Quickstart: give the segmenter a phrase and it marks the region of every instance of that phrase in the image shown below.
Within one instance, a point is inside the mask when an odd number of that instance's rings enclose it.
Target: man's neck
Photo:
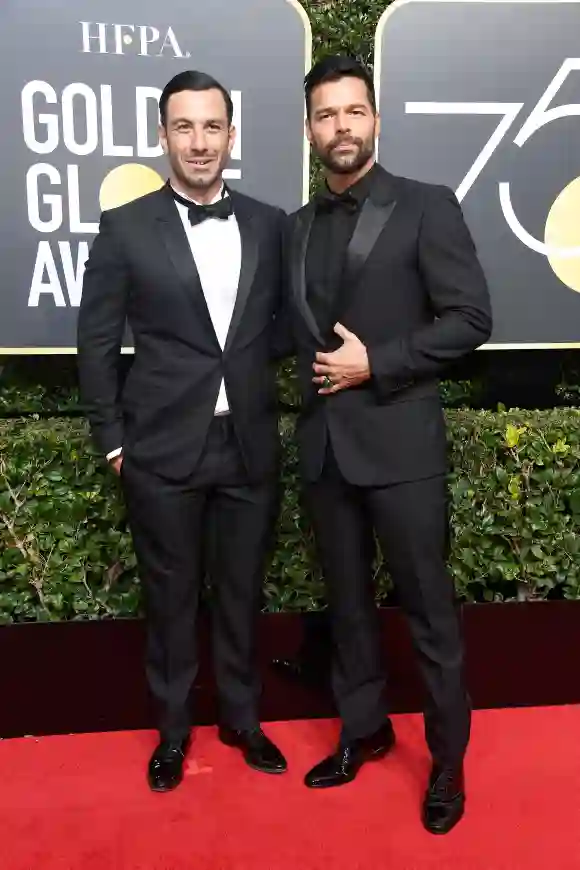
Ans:
[[[360,180],[371,170],[375,163],[374,157],[357,172],[347,174],[339,173],[334,173],[327,170],[326,177],[326,182],[328,187],[333,193],[340,194],[346,191]]]
[[[211,203],[219,194],[223,187],[223,181],[221,177],[217,179],[215,183],[209,188],[200,189],[187,187],[177,179],[170,175],[170,183],[174,190],[183,197],[201,205],[205,205]]]

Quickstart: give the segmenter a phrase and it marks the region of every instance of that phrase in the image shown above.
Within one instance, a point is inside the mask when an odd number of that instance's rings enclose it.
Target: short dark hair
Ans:
[[[330,55],[323,58],[314,65],[304,80],[304,86],[307,116],[310,117],[311,99],[313,90],[324,83],[337,81],[346,77],[358,78],[365,83],[370,103],[374,113],[376,113],[376,100],[373,79],[369,71],[358,59],[345,55]]]
[[[174,94],[186,91],[202,91],[216,89],[222,93],[226,107],[228,123],[231,126],[233,118],[233,105],[231,97],[227,90],[215,79],[211,76],[205,73],[198,71],[187,70],[180,73],[173,77],[164,88],[159,101],[159,109],[162,125],[166,126],[167,106],[170,97]]]

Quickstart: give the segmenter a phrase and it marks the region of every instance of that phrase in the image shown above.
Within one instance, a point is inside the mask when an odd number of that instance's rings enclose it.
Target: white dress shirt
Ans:
[[[189,222],[188,208],[177,200],[175,204],[181,218],[195,263],[210,316],[219,344],[224,349],[235,305],[241,268],[241,239],[238,224],[234,213],[226,220],[214,218],[209,218],[194,226]],[[215,408],[215,415],[229,414],[229,405],[224,382],[222,378]],[[123,448],[119,448],[107,454],[107,460],[112,459],[121,454]],[[223,196],[223,186],[212,202],[218,202]]]

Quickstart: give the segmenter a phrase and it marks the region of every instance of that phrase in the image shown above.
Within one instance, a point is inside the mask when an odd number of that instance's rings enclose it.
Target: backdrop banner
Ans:
[[[382,123],[378,159],[394,173],[451,186],[460,200],[490,283],[495,325],[488,348],[548,348],[580,345],[580,41],[580,3],[555,0],[487,0],[397,0],[383,13],[375,37],[375,73]]]
[[[158,101],[163,86],[179,71],[197,69],[215,76],[232,94],[238,138],[226,176],[231,185],[248,194],[291,211],[301,207],[308,193],[308,154],[303,133],[303,78],[311,58],[311,36],[307,16],[297,0],[165,0],[51,0],[3,0],[0,10],[0,101],[4,133],[2,147],[2,195],[0,199],[0,353],[75,352],[77,312],[81,297],[84,266],[102,209],[114,207],[160,187],[167,177],[166,162],[157,139]]]

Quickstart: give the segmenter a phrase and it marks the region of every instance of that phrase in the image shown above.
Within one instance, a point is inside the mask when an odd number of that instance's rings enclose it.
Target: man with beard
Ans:
[[[212,581],[213,652],[221,720],[219,735],[224,743],[240,748],[249,766],[271,774],[285,771],[286,760],[260,729],[258,718],[259,681],[254,656],[263,567],[276,513],[278,438],[274,370],[270,362],[272,324],[280,294],[283,212],[226,188],[221,177],[235,142],[231,96],[217,81],[201,72],[185,71],[172,78],[160,97],[160,141],[169,161],[169,180],[162,189],[104,214],[86,266],[78,328],[78,360],[82,392],[96,443],[121,477],[146,605],[147,629],[146,669],[150,689],[159,706],[160,741],[148,765],[148,780],[153,791],[169,791],[180,783],[190,738],[189,694],[198,669],[196,620],[205,566]],[[117,367],[125,323],[131,327],[135,349],[134,361],[124,385],[119,384]]]
[[[447,365],[486,341],[492,327],[487,285],[456,199],[450,190],[393,176],[373,161],[379,126],[372,80],[365,69],[347,57],[328,57],[313,67],[305,82],[308,139],[326,169],[326,189],[289,220],[290,315],[297,352],[303,404],[298,430],[301,470],[320,559],[327,585],[334,644],[333,689],[343,728],[338,749],[306,775],[306,786],[319,789],[351,782],[364,762],[384,756],[395,742],[387,712],[371,572],[375,533],[409,624],[427,692],[425,727],[433,764],[423,806],[423,823],[432,833],[446,833],[462,817],[464,805],[463,759],[470,731],[470,706],[463,679],[463,653],[451,579],[446,569],[447,511],[446,486],[446,436],[437,380]]]

